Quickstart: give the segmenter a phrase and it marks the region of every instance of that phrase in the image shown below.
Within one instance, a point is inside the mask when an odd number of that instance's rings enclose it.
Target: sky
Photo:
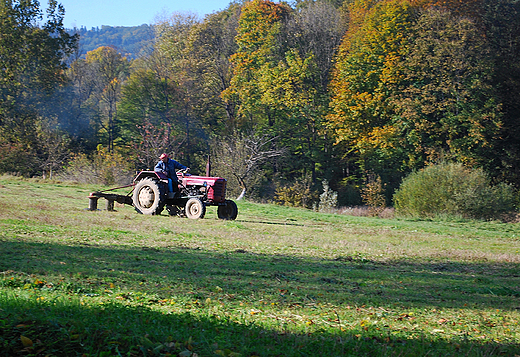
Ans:
[[[58,0],[65,8],[64,28],[85,27],[90,30],[93,27],[101,27],[102,25],[113,26],[138,26],[142,24],[152,24],[157,15],[165,14],[168,15],[174,12],[191,12],[199,14],[202,17],[207,14],[227,8],[231,0]],[[40,1],[42,9],[46,9],[46,1]]]

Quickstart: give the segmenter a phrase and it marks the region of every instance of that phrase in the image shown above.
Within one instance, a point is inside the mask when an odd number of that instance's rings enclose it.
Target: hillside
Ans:
[[[109,26],[105,26],[94,28],[88,31],[85,27],[68,30],[69,33],[79,33],[80,39],[79,50],[82,57],[88,52],[93,50],[101,46],[113,46],[129,58],[136,58],[143,47],[153,39],[154,35],[152,26],[144,24],[142,25],[129,27],[119,26],[115,27]]]
[[[138,215],[131,206],[117,205],[116,212],[86,210],[89,193],[102,187],[7,176],[0,176],[0,321],[0,356],[42,355],[65,356],[281,356],[296,357],[317,355],[316,351],[325,351],[327,356],[515,356],[520,354],[519,266],[520,256],[519,225],[494,222],[445,222],[390,220],[319,213],[307,210],[241,201],[237,221],[218,220],[212,206],[204,219],[194,220],[164,215]]]

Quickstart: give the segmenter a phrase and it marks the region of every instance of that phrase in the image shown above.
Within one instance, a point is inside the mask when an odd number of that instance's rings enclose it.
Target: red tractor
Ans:
[[[166,208],[169,214],[194,219],[204,218],[207,206],[218,206],[217,213],[219,219],[232,220],[236,219],[238,212],[236,202],[225,199],[226,187],[226,179],[219,177],[209,177],[192,175],[185,172],[178,172],[178,190],[172,195],[168,195],[168,179],[163,173],[152,171],[141,171],[135,178],[132,185],[124,186],[128,187],[133,186],[133,190],[126,196],[122,195],[105,193],[100,191],[91,193],[89,197],[89,210],[97,210],[97,199],[104,197],[107,201],[107,210],[113,210],[114,202],[122,203],[134,206],[138,213],[149,215],[158,215]]]

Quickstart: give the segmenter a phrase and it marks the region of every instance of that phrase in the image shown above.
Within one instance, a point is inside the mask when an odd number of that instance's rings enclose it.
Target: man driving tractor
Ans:
[[[170,158],[168,154],[164,153],[159,156],[159,161],[153,170],[156,172],[162,172],[167,176],[168,180],[168,198],[174,198],[175,192],[178,191],[178,180],[176,170],[182,170],[189,171],[189,168]]]

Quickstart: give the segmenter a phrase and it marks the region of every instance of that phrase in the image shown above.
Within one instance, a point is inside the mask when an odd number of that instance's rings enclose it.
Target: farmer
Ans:
[[[168,180],[168,190],[169,188],[168,198],[174,198],[174,188],[176,192],[178,188],[178,180],[176,170],[184,170],[189,171],[189,168],[170,158],[168,154],[164,153],[159,157],[160,160],[155,167],[154,171],[163,173],[167,176]]]

